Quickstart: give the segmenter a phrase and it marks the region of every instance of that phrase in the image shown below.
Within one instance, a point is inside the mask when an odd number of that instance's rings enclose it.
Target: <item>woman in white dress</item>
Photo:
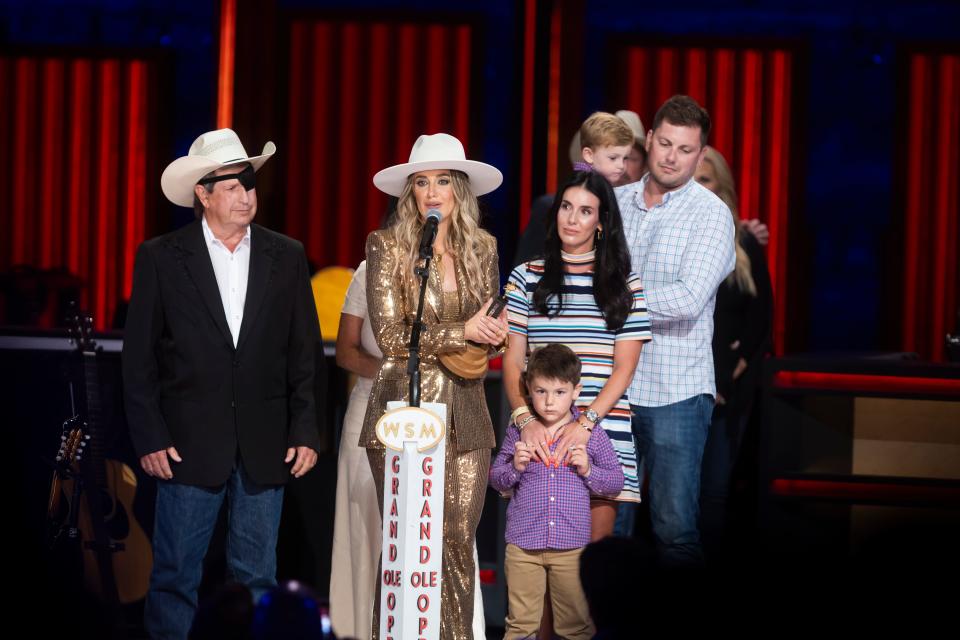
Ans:
[[[373,608],[374,588],[381,543],[381,516],[378,510],[376,490],[365,450],[357,445],[374,377],[379,369],[382,354],[372,333],[367,315],[365,276],[366,261],[360,263],[351,281],[341,313],[336,346],[336,359],[338,366],[357,375],[344,419],[339,452],[331,578],[329,594],[331,621],[337,637],[369,638]]]
[[[329,593],[331,622],[336,636],[369,640],[377,579],[376,573],[380,554],[382,526],[375,486],[365,450],[357,445],[374,377],[379,369],[382,354],[373,335],[368,317],[366,298],[366,261],[362,261],[353,275],[341,313],[336,346],[336,359],[338,366],[357,375],[344,419],[339,451],[331,579]],[[480,589],[475,589],[473,626],[475,638],[484,638],[485,623]],[[478,567],[475,549],[474,562]]]

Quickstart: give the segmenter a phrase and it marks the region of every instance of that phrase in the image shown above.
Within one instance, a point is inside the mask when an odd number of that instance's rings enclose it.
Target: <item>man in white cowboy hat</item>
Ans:
[[[284,484],[291,477],[301,477],[316,463],[319,438],[315,402],[315,380],[325,372],[317,367],[321,339],[302,244],[252,223],[257,211],[255,174],[276,150],[270,141],[259,156],[249,157],[233,130],[223,129],[199,136],[186,155],[170,163],[161,177],[162,191],[172,203],[196,209],[198,220],[178,230],[144,242],[138,250],[122,355],[126,411],[132,439],[144,472],[158,479],[153,571],[145,609],[145,627],[152,638],[186,638],[195,611],[203,561],[224,498],[228,503],[227,561],[229,577],[248,586],[256,598],[275,584],[276,548]]]

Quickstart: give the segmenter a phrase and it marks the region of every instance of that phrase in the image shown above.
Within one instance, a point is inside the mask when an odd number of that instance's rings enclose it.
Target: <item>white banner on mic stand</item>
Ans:
[[[418,409],[399,402],[389,402],[387,411],[376,424],[377,438],[386,446],[382,542],[382,569],[380,577],[380,640],[427,640],[439,638],[442,565],[446,405],[438,403],[423,403]]]

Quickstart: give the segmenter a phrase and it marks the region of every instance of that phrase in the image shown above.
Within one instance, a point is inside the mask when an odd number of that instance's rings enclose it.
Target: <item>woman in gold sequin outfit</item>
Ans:
[[[442,366],[439,354],[463,351],[467,341],[486,346],[491,352],[506,339],[508,328],[504,314],[492,319],[485,312],[499,288],[498,262],[495,239],[479,227],[477,196],[495,190],[503,180],[499,171],[488,164],[466,160],[461,142],[445,133],[418,137],[407,163],[382,170],[374,178],[374,184],[383,192],[399,197],[394,223],[388,229],[372,232],[367,240],[367,299],[370,322],[384,358],[374,382],[359,442],[367,450],[382,512],[383,502],[384,448],[375,436],[375,425],[390,400],[408,400],[408,343],[418,304],[419,280],[414,273],[422,227],[428,210],[437,209],[442,215],[436,238],[424,306],[420,347],[421,401],[446,403],[448,416],[446,449],[440,638],[454,640],[469,640],[473,635],[471,627],[475,590],[474,540],[485,496],[491,449],[495,446],[495,437],[484,394],[483,379],[463,379]],[[373,638],[379,637],[379,609],[376,605],[373,623]]]

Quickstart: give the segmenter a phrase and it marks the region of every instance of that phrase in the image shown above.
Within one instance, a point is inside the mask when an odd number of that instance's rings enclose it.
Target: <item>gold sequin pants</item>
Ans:
[[[484,504],[491,454],[489,448],[456,453],[455,439],[451,428],[446,438],[443,538],[440,640],[472,640],[474,589],[475,568],[473,554],[476,532]],[[385,453],[383,449],[368,449],[367,454],[376,484],[379,507],[383,512],[384,490]],[[382,562],[377,573],[378,578],[375,589],[375,603],[372,624],[372,639],[379,640],[380,586]]]

